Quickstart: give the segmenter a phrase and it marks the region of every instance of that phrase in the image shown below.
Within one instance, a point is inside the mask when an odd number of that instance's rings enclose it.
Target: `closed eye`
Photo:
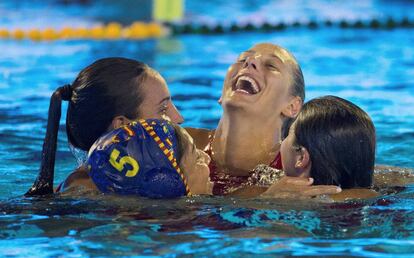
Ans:
[[[267,67],[272,70],[277,70],[278,71],[279,70],[277,66],[271,63],[266,63],[266,67]]]
[[[245,63],[246,59],[247,58],[241,58],[237,60],[237,63]]]
[[[160,103],[159,106],[158,113],[162,115],[162,114],[166,114],[166,113],[168,109],[168,105],[170,101],[170,99],[166,99]]]
[[[160,114],[166,114],[167,110],[167,107],[161,107],[159,111]]]

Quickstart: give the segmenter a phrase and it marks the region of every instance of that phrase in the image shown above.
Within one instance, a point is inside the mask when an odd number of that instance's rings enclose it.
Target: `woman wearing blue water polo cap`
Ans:
[[[209,172],[208,165],[209,159],[207,154],[195,148],[194,144],[187,144],[191,139],[185,131],[165,120],[150,119],[135,121],[108,133],[99,138],[92,147],[89,153],[88,164],[90,177],[100,191],[107,194],[129,195],[154,198],[171,198],[196,194],[212,194],[212,184],[209,179]]]

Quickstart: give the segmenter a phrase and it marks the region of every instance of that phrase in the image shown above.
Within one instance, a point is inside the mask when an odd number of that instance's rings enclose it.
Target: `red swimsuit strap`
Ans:
[[[269,165],[269,166],[274,168],[276,169],[283,170],[281,155],[280,150],[275,157],[275,158]]]

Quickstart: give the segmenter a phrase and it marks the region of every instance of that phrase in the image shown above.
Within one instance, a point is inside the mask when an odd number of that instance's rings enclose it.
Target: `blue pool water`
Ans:
[[[226,70],[240,52],[259,42],[270,42],[282,45],[294,53],[302,67],[305,76],[307,99],[329,94],[349,99],[367,111],[376,123],[378,144],[377,163],[414,168],[414,29],[378,30],[346,30],[333,27],[314,30],[302,28],[269,33],[258,32],[216,35],[189,35],[139,41],[91,41],[83,40],[43,42],[0,40],[0,256],[147,256],[159,255],[169,257],[182,256],[299,255],[407,257],[414,255],[414,187],[409,185],[401,192],[369,200],[334,204],[322,204],[318,202],[255,200],[216,197],[186,198],[170,201],[158,201],[139,199],[123,200],[99,197],[93,200],[81,198],[27,199],[21,197],[37,176],[50,96],[56,87],[71,82],[82,68],[99,58],[111,56],[121,56],[142,60],[158,70],[167,79],[174,101],[186,120],[184,126],[215,128],[221,113],[221,107],[217,104]],[[187,21],[214,23],[238,22],[283,21],[319,19],[347,20],[410,16],[414,9],[414,3],[410,1],[394,1],[392,5],[385,1],[361,1],[354,5],[333,1],[279,1],[240,1],[233,3],[222,1],[187,1]],[[98,8],[96,3],[84,5],[75,4],[65,5],[60,1],[45,1],[41,4],[30,1],[1,1],[0,6],[0,27],[12,28],[54,25],[58,27],[70,24],[81,25],[95,25],[106,13],[90,12]],[[64,130],[63,117],[59,135],[55,182],[61,182],[77,163],[69,150]]]

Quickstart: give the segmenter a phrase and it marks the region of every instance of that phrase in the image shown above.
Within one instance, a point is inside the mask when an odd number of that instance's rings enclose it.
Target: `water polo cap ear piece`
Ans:
[[[153,119],[147,120],[139,120],[139,122],[146,131],[153,139],[159,148],[168,160],[170,165],[163,170],[174,171],[173,175],[177,178],[174,180],[178,183],[175,184],[182,184],[184,187],[186,195],[191,195],[186,179],[178,164],[178,158],[180,157],[178,139],[177,133],[173,125],[170,121],[164,121]],[[178,180],[177,174],[178,175],[180,180]],[[159,185],[154,187],[159,188]],[[171,182],[168,184],[172,186]],[[164,180],[167,182],[168,180]],[[182,181],[179,183],[177,182]],[[167,147],[170,146],[170,148]]]

